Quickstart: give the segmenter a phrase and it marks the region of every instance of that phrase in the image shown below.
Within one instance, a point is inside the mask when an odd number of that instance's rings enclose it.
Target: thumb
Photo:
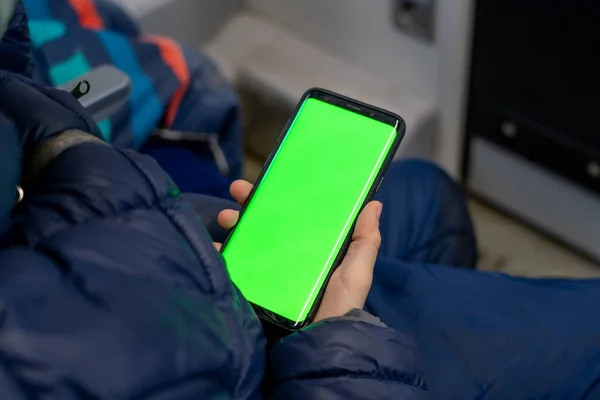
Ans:
[[[379,221],[383,205],[377,201],[372,201],[365,206],[358,218],[353,232],[352,241],[349,247],[345,261],[350,265],[355,265],[361,269],[368,266],[373,269],[381,242],[381,238],[379,230]]]
[[[362,211],[355,226],[351,243],[341,264],[332,275],[327,287],[323,300],[315,318],[315,322],[326,318],[340,316],[355,308],[359,309],[363,308],[369,292],[373,278],[373,272],[379,247],[381,241],[379,231],[379,218],[381,214],[382,204],[374,201],[366,205]]]

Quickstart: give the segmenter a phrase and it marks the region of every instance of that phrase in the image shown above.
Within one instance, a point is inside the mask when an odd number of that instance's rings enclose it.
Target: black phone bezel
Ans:
[[[285,136],[288,132],[292,122],[296,117],[304,102],[310,98],[315,98],[377,120],[392,126],[397,126],[397,135],[367,196],[361,207],[361,211],[366,204],[372,200],[378,189],[389,166],[393,160],[399,146],[405,134],[406,128],[404,120],[398,115],[388,111],[350,98],[322,88],[311,88],[303,94],[292,116],[288,121],[281,134],[274,149],[268,158],[246,202],[240,211],[238,222],[240,221],[257,188],[260,184],[273,159],[274,155],[278,152]],[[331,275],[340,264],[349,246],[356,221],[354,221],[352,226],[324,282],[305,320],[297,323],[251,302],[250,302],[259,318],[265,323],[272,325],[270,330],[277,330],[280,334],[290,333],[302,329],[312,322],[317,312]],[[221,252],[224,251],[235,229],[235,226],[229,233],[221,248]]]

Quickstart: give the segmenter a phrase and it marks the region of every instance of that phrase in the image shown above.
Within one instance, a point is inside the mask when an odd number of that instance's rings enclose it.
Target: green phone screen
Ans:
[[[231,279],[250,302],[299,324],[306,319],[365,200],[397,136],[397,127],[318,99],[309,97],[303,102],[262,178],[223,251],[224,256]]]

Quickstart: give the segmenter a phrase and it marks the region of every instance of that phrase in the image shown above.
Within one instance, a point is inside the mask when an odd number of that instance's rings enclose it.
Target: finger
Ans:
[[[214,248],[218,251],[220,251],[222,247],[222,244],[217,242],[213,242],[213,244]]]
[[[336,270],[329,281],[323,300],[315,317],[315,321],[331,317],[340,316],[355,308],[362,309],[366,301],[372,283],[374,267],[380,243],[379,226],[379,219],[382,207],[381,203],[374,201],[365,206],[356,223],[351,243],[342,263]]]
[[[377,201],[373,201],[366,205],[359,216],[355,226],[351,243],[349,247],[347,257],[349,262],[353,265],[358,265],[362,269],[364,265],[369,268],[373,268],[375,263],[378,251],[381,243],[381,239],[379,229],[379,220],[382,208],[382,204]]]
[[[239,212],[235,210],[228,209],[220,212],[217,218],[218,224],[223,228],[227,230],[232,229],[236,224],[238,220],[239,216]]]
[[[231,184],[230,188],[230,192],[233,197],[239,204],[243,206],[246,202],[246,201],[250,194],[253,188],[252,184],[246,181],[242,180],[236,180]]]

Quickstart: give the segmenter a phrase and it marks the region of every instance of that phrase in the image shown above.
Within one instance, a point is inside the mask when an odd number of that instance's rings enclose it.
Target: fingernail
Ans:
[[[381,204],[379,204],[379,205],[376,212],[377,219],[379,220],[382,212],[383,205]]]

